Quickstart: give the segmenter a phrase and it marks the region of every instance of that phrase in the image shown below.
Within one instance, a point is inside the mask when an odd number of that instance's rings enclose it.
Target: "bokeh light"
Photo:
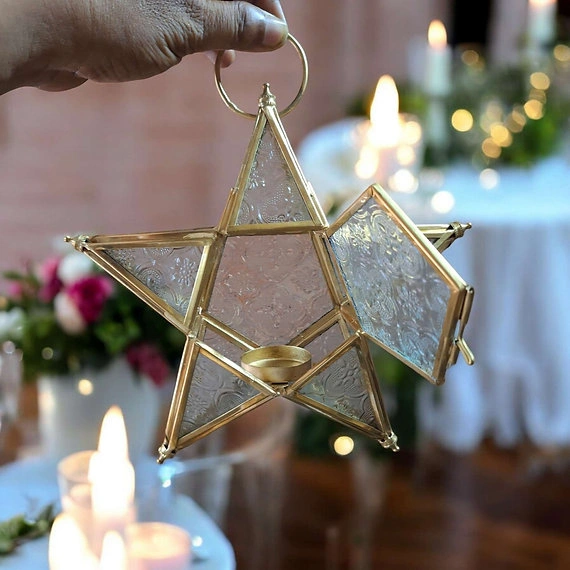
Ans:
[[[347,436],[339,436],[334,440],[333,447],[334,450],[337,455],[344,456],[349,455],[353,451],[354,447],[354,441],[351,437]]]
[[[454,129],[460,132],[466,132],[470,130],[473,126],[474,121],[472,114],[468,110],[464,109],[458,109],[453,112],[451,119],[451,123]]]

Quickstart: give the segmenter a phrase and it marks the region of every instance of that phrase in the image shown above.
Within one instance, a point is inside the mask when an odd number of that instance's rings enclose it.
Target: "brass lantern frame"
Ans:
[[[160,314],[185,335],[186,340],[166,427],[164,443],[159,450],[160,462],[227,423],[276,397],[284,397],[377,440],[385,447],[397,450],[397,441],[386,412],[367,341],[373,341],[436,385],[443,383],[446,369],[455,362],[460,351],[471,365],[473,356],[463,337],[473,298],[473,289],[465,283],[440,253],[469,228],[468,224],[416,226],[380,186],[372,185],[330,226],[309,182],[305,178],[282,125],[273,95],[267,83],[260,98],[252,136],[235,186],[231,191],[219,224],[215,228],[137,234],[78,236],[66,239]],[[299,368],[300,372],[275,381],[229,356],[233,350],[241,354],[265,348],[250,336],[225,322],[210,310],[228,240],[245,236],[285,236],[310,235],[309,244],[320,268],[331,307],[300,330],[283,346],[309,350],[329,334],[335,339],[333,348],[316,361]],[[422,368],[363,329],[350,290],[331,244],[331,239],[370,199],[385,213],[450,291],[433,368],[429,370]],[[275,151],[289,178],[289,187],[302,213],[301,219],[286,218],[282,221],[259,219],[259,212],[250,219],[245,215],[255,194],[251,182],[263,139],[269,132],[276,144]],[[208,363],[246,388],[249,395],[187,431],[185,427],[187,407],[193,405],[192,390],[195,382],[200,383],[198,361]],[[165,294],[163,285],[145,277],[145,273],[130,257],[142,256],[151,263],[165,251],[184,251],[194,268],[188,281],[171,296]],[[317,381],[325,385],[329,375],[335,376],[335,367],[345,363],[348,358],[357,374],[348,379],[356,384],[357,399],[365,404],[365,412],[359,415],[350,408],[348,412],[323,396],[316,397],[310,391]],[[280,349],[269,343],[269,355]]]

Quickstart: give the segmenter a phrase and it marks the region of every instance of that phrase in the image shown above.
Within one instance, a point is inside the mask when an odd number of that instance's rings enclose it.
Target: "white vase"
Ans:
[[[137,377],[124,359],[118,358],[105,368],[100,370],[83,370],[73,375],[59,376],[41,376],[38,380],[39,424],[42,452],[49,457],[58,460],[76,451],[96,449],[101,422],[106,411],[113,405],[118,405],[123,411],[129,443],[130,460],[135,461],[143,455],[153,452],[161,409],[160,391],[146,378]]]

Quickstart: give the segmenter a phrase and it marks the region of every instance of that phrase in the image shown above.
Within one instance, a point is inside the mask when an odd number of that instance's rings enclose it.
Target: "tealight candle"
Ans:
[[[191,546],[190,536],[184,529],[170,524],[153,522],[132,524],[126,529],[126,537],[127,551],[130,564],[130,570],[189,570],[190,566]]]

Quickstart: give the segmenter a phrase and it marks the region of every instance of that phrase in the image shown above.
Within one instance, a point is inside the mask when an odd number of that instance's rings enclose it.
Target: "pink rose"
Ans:
[[[45,302],[49,302],[53,300],[57,294],[61,291],[63,284],[58,275],[58,270],[60,263],[60,258],[56,257],[51,257],[44,261],[40,266],[38,270],[38,275],[41,282],[41,286],[38,295],[40,299]]]
[[[168,377],[170,371],[169,366],[156,345],[149,343],[141,343],[130,346],[127,350],[126,355],[127,360],[133,369],[137,372],[147,376],[151,379],[156,386],[160,386],[164,385]]]
[[[106,302],[111,295],[113,290],[113,285],[110,279],[104,276],[93,276],[80,279],[68,286],[65,290],[66,295],[71,299],[77,308],[80,314],[86,323],[93,323],[99,318]]]

